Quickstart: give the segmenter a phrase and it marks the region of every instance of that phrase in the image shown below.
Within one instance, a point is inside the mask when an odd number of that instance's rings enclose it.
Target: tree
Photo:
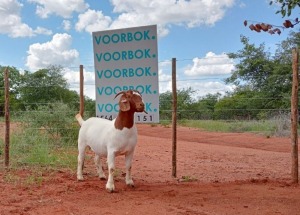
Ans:
[[[12,113],[15,112],[24,111],[27,109],[50,108],[55,109],[56,104],[62,103],[67,105],[72,110],[79,110],[79,94],[75,91],[69,90],[67,81],[62,74],[62,67],[56,66],[51,66],[46,69],[41,69],[34,73],[25,70],[23,75],[20,71],[14,67],[5,67],[0,66],[0,76],[1,80],[0,85],[1,90],[0,93],[0,116],[4,116],[4,70],[8,68],[9,72],[10,96],[10,109]],[[88,116],[95,116],[95,101],[85,96],[85,110]]]
[[[289,16],[291,15],[293,9],[297,8],[295,7],[300,7],[300,0],[277,0],[273,1],[274,0],[270,1],[270,5],[273,5],[271,4],[276,3],[281,5],[280,8],[282,8],[275,13],[281,13],[282,17]]]
[[[246,86],[241,88],[233,93],[229,93],[223,98],[219,100],[216,104],[214,110],[214,119],[230,120],[231,119],[241,120],[259,119],[263,118],[267,114],[262,114],[262,109],[264,109],[264,104],[268,102],[263,97],[262,93],[257,92],[253,90]]]
[[[187,118],[190,113],[189,112],[194,101],[193,97],[191,96],[196,92],[190,87],[188,87],[190,88],[177,90],[177,103],[178,117],[181,119]],[[160,94],[160,115],[162,119],[170,119],[171,117],[172,103],[173,99],[172,92],[168,91]]]
[[[89,118],[90,117],[95,117],[95,112],[96,114],[95,107],[95,100],[92,99],[88,97],[85,97],[84,99],[84,103],[85,117]],[[77,104],[76,110],[80,111],[79,110],[79,104],[77,101],[76,105]]]
[[[292,77],[292,61],[291,54],[292,47],[294,47],[300,43],[300,33],[292,32],[286,40],[279,44],[274,56],[272,56],[265,49],[264,43],[258,46],[249,43],[249,39],[243,36],[241,37],[241,41],[244,45],[244,48],[234,53],[230,53],[229,57],[240,60],[235,70],[230,77],[226,79],[226,83],[234,83],[237,87],[235,91],[231,96],[232,97],[241,96],[246,93],[245,102],[244,109],[260,109],[260,112],[253,111],[250,116],[253,118],[261,118],[256,116],[268,115],[267,110],[289,109]],[[230,105],[235,104],[236,107],[241,107],[236,102],[232,101]],[[254,103],[254,99],[259,101],[255,102]],[[251,101],[252,103],[246,104]],[[254,92],[252,94],[248,92]],[[223,108],[224,104],[221,105]]]
[[[266,80],[271,73],[273,68],[272,63],[270,59],[270,53],[265,51],[265,44],[261,44],[258,48],[253,44],[249,44],[249,39],[244,36],[241,36],[241,41],[244,46],[242,50],[237,51],[236,53],[229,53],[228,56],[234,59],[239,59],[240,61],[236,66],[235,70],[230,77],[225,80],[226,83],[233,83],[239,87],[243,86],[247,86],[254,90],[261,90],[265,86]]]
[[[4,67],[0,66],[0,80],[1,78],[0,87],[1,88],[0,95],[0,116],[3,116],[4,114],[4,73],[5,69],[8,69],[9,73],[9,79],[10,97],[9,96],[10,103],[10,107],[12,110],[17,109],[21,106],[19,99],[20,95],[20,93],[19,89],[23,82],[24,81],[21,74],[20,73],[15,67]]]
[[[194,119],[199,119],[206,120],[213,119],[214,117],[215,106],[218,102],[221,97],[221,95],[220,93],[210,94],[210,93],[202,97],[195,103],[191,105],[192,110],[194,110],[194,115],[195,113]]]
[[[32,108],[37,106],[37,104],[46,104],[58,101],[61,101],[65,103],[69,103],[73,101],[77,94],[68,90],[68,85],[61,72],[63,68],[55,66],[51,66],[50,68],[38,70],[37,72],[33,73],[26,71],[24,75],[24,82],[22,87],[20,91],[21,93],[21,97],[23,104],[32,107]]]

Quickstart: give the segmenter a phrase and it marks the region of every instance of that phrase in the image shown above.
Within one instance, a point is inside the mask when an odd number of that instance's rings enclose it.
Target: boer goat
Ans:
[[[98,174],[101,179],[107,179],[103,171],[101,160],[101,156],[107,156],[108,170],[108,179],[106,184],[106,188],[109,192],[113,192],[115,189],[114,181],[115,161],[115,157],[121,155],[125,155],[126,175],[125,180],[126,184],[133,187],[134,185],[131,174],[131,165],[136,144],[137,144],[137,129],[134,122],[134,112],[146,112],[144,103],[141,94],[137,91],[130,90],[126,91],[123,91],[116,94],[115,98],[121,95],[119,102],[119,112],[116,118],[112,121],[105,119],[93,117],[85,121],[84,121],[79,113],[75,116],[81,127],[79,132],[78,143],[78,147],[79,153],[78,157],[77,180],[83,180],[82,172],[86,147],[89,146],[95,153],[95,162]]]

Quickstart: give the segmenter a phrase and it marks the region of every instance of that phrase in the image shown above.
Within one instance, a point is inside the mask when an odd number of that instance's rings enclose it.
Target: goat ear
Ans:
[[[119,104],[120,110],[126,112],[124,111],[129,111],[130,109],[130,105],[129,101],[125,98],[121,98],[119,102]]]

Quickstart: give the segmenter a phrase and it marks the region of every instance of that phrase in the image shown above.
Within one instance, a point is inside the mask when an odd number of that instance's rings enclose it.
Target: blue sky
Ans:
[[[248,36],[251,43],[259,44],[263,43],[272,51],[276,50],[276,45],[288,36],[289,30],[284,30],[280,36],[253,32],[242,24],[244,20],[250,20],[278,25],[282,25],[284,18],[279,14],[275,14],[278,7],[269,5],[269,0],[140,0],[105,0],[99,1],[90,0],[0,0],[0,40],[1,44],[0,55],[0,66],[13,66],[21,70],[28,70],[32,72],[50,65],[61,65],[65,68],[64,75],[70,84],[70,88],[78,91],[78,70],[80,64],[84,64],[85,72],[85,92],[90,98],[95,98],[93,50],[91,32],[105,30],[157,24],[158,28],[158,52],[160,93],[171,89],[171,58],[175,57],[177,60],[178,88],[192,87],[196,92],[196,97],[200,97],[210,93],[232,91],[234,86],[225,85],[223,79],[229,76],[235,62],[228,58],[226,53],[235,52],[241,48],[240,35]],[[299,15],[299,9],[293,11],[290,20]]]

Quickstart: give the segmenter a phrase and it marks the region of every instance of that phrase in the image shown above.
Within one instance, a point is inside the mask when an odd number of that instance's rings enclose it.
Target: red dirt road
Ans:
[[[132,171],[135,183],[135,188],[127,188],[124,182],[124,157],[117,157],[117,165],[119,172],[116,177],[116,192],[111,194],[105,190],[105,181],[98,180],[92,158],[86,160],[84,172],[85,182],[76,182],[76,169],[43,173],[41,183],[27,183],[33,173],[28,170],[7,173],[0,169],[0,215],[13,214],[72,214],[76,215],[111,214],[173,214],[226,215],[241,214],[245,215],[262,214],[271,215],[275,214],[294,215],[300,214],[300,189],[298,185],[291,184],[291,168],[290,139],[284,138],[266,137],[252,134],[220,133],[205,132],[193,129],[178,127],[177,162],[177,179],[172,179],[171,174],[171,129],[159,126],[155,127],[148,125],[138,125],[139,134],[138,143],[134,158]],[[18,175],[20,181],[13,180],[14,175]]]

